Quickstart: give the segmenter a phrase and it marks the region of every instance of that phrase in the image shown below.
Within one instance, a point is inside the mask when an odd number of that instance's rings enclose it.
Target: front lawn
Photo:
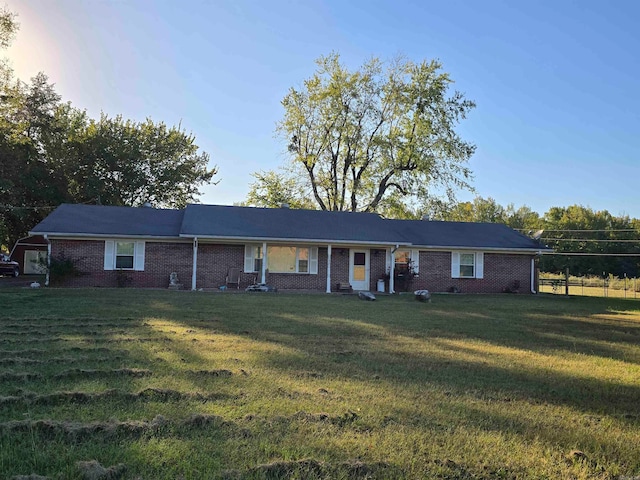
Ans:
[[[640,302],[632,300],[518,295],[485,296],[435,295],[432,304],[418,303],[409,295],[379,297],[376,302],[364,302],[351,295],[242,294],[108,289],[102,290],[2,289],[0,301],[0,478],[36,474],[55,479],[77,478],[184,479],[235,478],[550,478],[620,479],[640,475]]]

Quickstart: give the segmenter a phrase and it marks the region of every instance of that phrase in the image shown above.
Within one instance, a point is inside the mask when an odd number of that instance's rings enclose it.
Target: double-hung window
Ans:
[[[456,252],[452,252],[451,273],[452,278],[474,278],[479,279],[483,278],[484,270],[484,256],[483,252],[474,252],[464,251]]]
[[[460,267],[459,271],[462,278],[475,278],[475,253],[460,253]]]
[[[104,259],[104,270],[127,270],[144,271],[145,257],[145,242],[123,239],[105,240]]]
[[[134,269],[135,242],[115,242],[115,269]]]
[[[245,245],[245,256],[244,269],[245,273],[258,273],[262,271],[263,255],[263,250],[261,245]]]

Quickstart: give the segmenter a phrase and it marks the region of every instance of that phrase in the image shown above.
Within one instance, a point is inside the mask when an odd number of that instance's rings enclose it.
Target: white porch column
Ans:
[[[390,294],[395,293],[394,277],[395,259],[395,252],[397,248],[396,249],[390,248],[390,267],[389,288],[389,292]]]
[[[193,258],[192,279],[192,290],[196,290],[197,267],[197,259],[198,241],[197,237],[194,237],[193,242]]]
[[[259,283],[265,284],[266,282],[267,259],[267,243],[263,241],[262,248],[262,256],[263,258],[261,272],[261,282]]]
[[[327,248],[327,274],[326,289],[326,293],[331,293],[331,263],[332,247],[330,243]]]
[[[47,242],[47,268],[45,282],[45,286],[49,286],[50,280],[50,276],[51,254],[52,250],[51,245],[51,243],[47,235],[44,235],[44,238]]]

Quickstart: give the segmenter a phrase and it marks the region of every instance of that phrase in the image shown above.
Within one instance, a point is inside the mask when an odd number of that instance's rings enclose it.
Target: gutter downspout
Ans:
[[[536,294],[537,292],[534,285],[535,281],[535,258],[532,258],[531,261],[531,286],[530,284],[531,292],[532,294]]]
[[[43,235],[44,239],[47,241],[47,270],[45,280],[45,286],[49,286],[50,280],[50,276],[51,254],[51,243],[49,240],[47,234]]]
[[[192,285],[191,289],[195,291],[196,289],[197,267],[198,240],[197,237],[194,237],[193,242],[193,257],[192,280]]]

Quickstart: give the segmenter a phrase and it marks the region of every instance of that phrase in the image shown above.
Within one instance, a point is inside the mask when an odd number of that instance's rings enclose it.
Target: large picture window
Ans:
[[[318,274],[318,247],[302,247],[283,245],[271,245],[266,247],[266,253],[261,245],[253,244],[254,245],[247,244],[245,247],[245,253],[244,272],[251,273],[261,272],[263,263],[266,261],[266,267],[270,273],[293,273]]]
[[[309,273],[309,267],[310,249],[306,247],[280,246],[268,246],[267,263],[269,272],[274,273]]]

